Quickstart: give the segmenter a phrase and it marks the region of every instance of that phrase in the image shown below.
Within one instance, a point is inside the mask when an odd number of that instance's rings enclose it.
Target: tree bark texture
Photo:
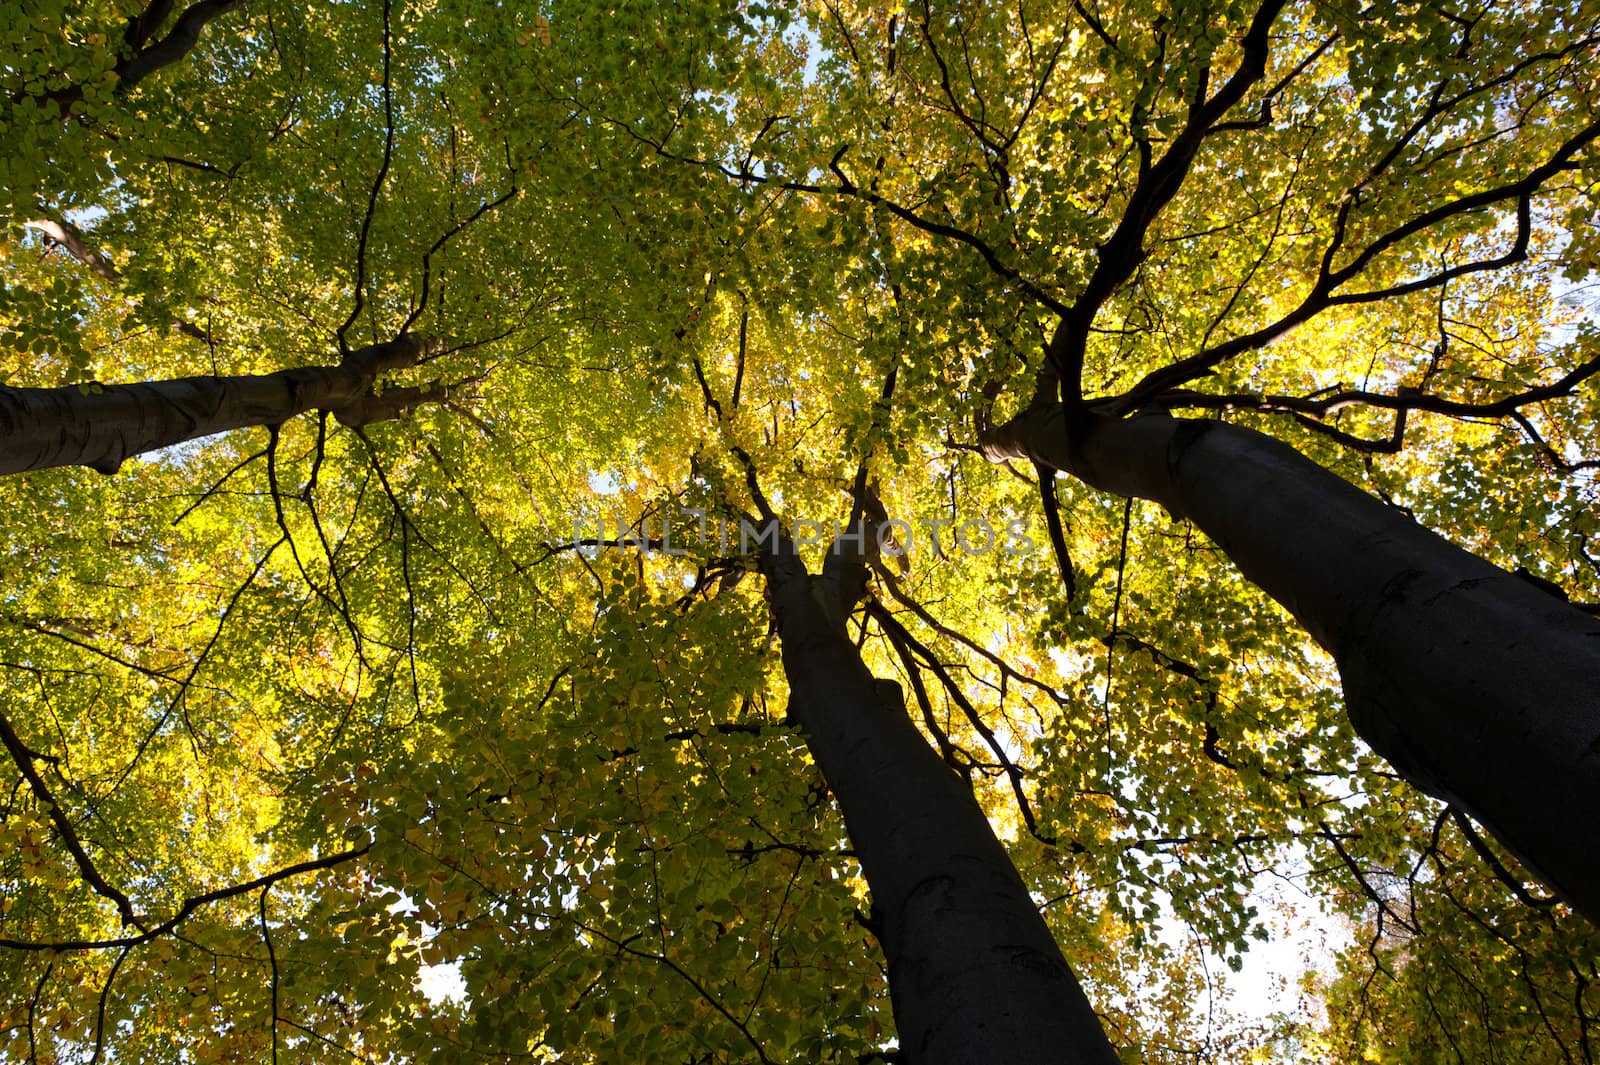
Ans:
[[[399,398],[415,402],[440,398],[436,391],[400,389],[395,397],[374,396],[371,389],[379,372],[416,364],[425,343],[409,335],[356,351],[336,366],[306,367],[253,376],[197,377],[118,385],[51,388],[0,388],[0,475],[74,464],[113,474],[127,457],[246,426],[274,426],[307,411],[326,409],[350,425],[396,416]]]
[[[842,627],[849,604],[835,602],[841,582],[810,576],[786,540],[765,565],[792,697],[791,712],[803,727],[810,750],[839,803],[871,891],[876,932],[885,953],[901,1052],[910,1065],[1021,1065],[1113,1065],[1117,1059],[1097,1019],[1022,881],[965,782],[942,762],[909,720],[897,684],[873,678]]]
[[[1094,421],[1069,434],[1061,407],[1038,403],[1009,424],[986,434],[990,457],[1034,459],[1104,491],[1157,501],[1173,515],[1191,520],[1226,552],[1243,574],[1289,610],[1338,663],[1350,720],[1361,737],[1416,786],[1469,812],[1582,913],[1600,924],[1600,620],[1572,607],[1562,599],[1457,547],[1274,439],[1240,426],[1155,415]]]

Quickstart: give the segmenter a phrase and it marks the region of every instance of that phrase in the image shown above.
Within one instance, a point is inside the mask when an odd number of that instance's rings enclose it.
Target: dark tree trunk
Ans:
[[[990,456],[1034,459],[1104,491],[1157,501],[1175,516],[1190,519],[1223,549],[1246,576],[1289,610],[1338,662],[1350,719],[1359,734],[1413,784],[1468,811],[1581,912],[1600,924],[1600,622],[1547,591],[1475,557],[1264,434],[1219,422],[1178,420],[1162,414],[1093,422],[1069,437],[1060,406],[1040,403],[987,437]]]
[[[765,562],[792,698],[791,711],[803,728],[809,748],[838,801],[871,891],[876,932],[884,950],[901,1051],[910,1065],[1028,1065],[1117,1062],[1116,1055],[1015,868],[964,781],[943,763],[912,724],[895,682],[874,679],[846,635],[842,621],[853,597],[839,590],[844,581],[809,576],[788,542]]]
[[[310,410],[330,411],[347,424],[360,424],[395,417],[405,406],[442,397],[434,390],[390,389],[377,396],[371,390],[378,373],[416,364],[425,343],[410,335],[355,351],[338,366],[297,368],[259,376],[198,377],[120,385],[53,388],[0,388],[0,475],[74,464],[113,474],[127,457],[245,426],[275,426]]]

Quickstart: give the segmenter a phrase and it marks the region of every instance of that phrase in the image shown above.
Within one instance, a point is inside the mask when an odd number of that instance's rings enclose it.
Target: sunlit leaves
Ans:
[[[324,416],[253,428],[134,463],[114,480],[67,470],[0,482],[0,658],[8,715],[99,870],[146,914],[353,846],[363,857],[199,906],[179,929],[126,949],[9,952],[0,973],[0,1055],[140,1060],[510,1059],[855,1061],[894,1038],[863,883],[835,809],[793,726],[750,550],[720,536],[754,508],[740,451],[785,521],[842,522],[860,463],[911,541],[870,592],[918,644],[899,646],[881,621],[851,622],[869,668],[900,681],[912,716],[968,779],[1130,1060],[1287,1060],[1326,1039],[1330,1058],[1447,1053],[1437,1012],[1475,1017],[1456,1054],[1530,1059],[1579,1044],[1594,1007],[1592,945],[1497,876],[1437,805],[1396,782],[1343,723],[1332,667],[1194,531],[1157,511],[1058,484],[1081,592],[1065,602],[1029,471],[990,466],[971,450],[976,422],[1025,403],[1059,305],[1077,298],[1147,167],[1237,64],[1252,8],[1188,3],[517,5],[401,1],[383,6],[253,3],[209,24],[198,48],[129,91],[113,91],[133,4],[44,2],[0,28],[0,361],[12,387],[320,366],[403,328],[444,341],[439,354],[378,387],[442,385],[449,399],[357,433]],[[1285,319],[1334,271],[1420,214],[1532,171],[1592,118],[1595,26],[1571,5],[1502,5],[1459,14],[1408,4],[1291,6],[1273,25],[1267,73],[1196,155],[1185,186],[1150,225],[1136,270],[1106,301],[1087,344],[1086,390],[1112,395],[1159,367]],[[1527,259],[1323,312],[1189,381],[1222,417],[1251,419],[1482,555],[1597,600],[1593,393],[1528,407],[1525,424],[1412,415],[1398,454],[1350,449],[1394,432],[1394,412],[1350,402],[1311,423],[1232,399],[1420,389],[1474,403],[1551,380],[1593,355],[1580,282],[1594,265],[1587,159],[1581,152],[1531,202]],[[1270,923],[1251,887],[1279,872],[1374,932],[1381,902],[1422,931],[1351,953],[1322,985],[1330,1016],[1238,1025],[1201,1011],[1218,958],[1236,963]],[[87,881],[35,792],[0,792],[0,936],[35,944],[136,936]],[[1384,243],[1340,292],[1374,292],[1503,255],[1516,238],[1515,200],[1503,198]],[[71,220],[113,269],[95,269],[24,223]],[[417,982],[433,965],[460,972],[465,998],[430,1002]],[[668,521],[685,553],[570,542],[658,535]],[[954,537],[971,520],[1005,534],[980,551]]]

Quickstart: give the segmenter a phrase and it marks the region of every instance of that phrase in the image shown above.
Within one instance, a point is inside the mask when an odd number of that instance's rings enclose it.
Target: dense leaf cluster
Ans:
[[[847,630],[873,673],[900,682],[908,714],[981,803],[1125,1061],[1594,1061],[1598,933],[1462,812],[1409,786],[1352,732],[1332,661],[1190,524],[1043,468],[985,458],[985,433],[1036,401],[1113,416],[1165,409],[1262,428],[1467,549],[1580,605],[1600,601],[1596,335],[1585,284],[1594,270],[1600,23],[1589,4],[1062,2],[769,5],[713,0],[677,4],[23,0],[0,20],[0,447],[37,390],[344,367],[367,345],[425,336],[421,357],[366,381],[384,419],[256,410],[236,431],[150,452],[110,478],[72,466],[0,478],[0,1059],[35,1061],[877,1061],[899,1053],[870,894],[844,824],[795,724],[756,555],[739,530],[770,504],[791,531],[847,525],[868,494],[900,526]],[[1267,1012],[1228,998],[1228,970],[1308,918],[1303,985]]]

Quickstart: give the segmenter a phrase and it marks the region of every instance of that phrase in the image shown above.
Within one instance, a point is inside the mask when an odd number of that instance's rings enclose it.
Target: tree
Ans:
[[[1428,532],[1409,517],[1333,477],[1293,451],[1257,433],[1206,421],[1142,418],[1077,429],[1055,405],[995,434],[1019,443],[991,445],[997,458],[1011,454],[1073,473],[1095,487],[1156,500],[1208,533],[1253,581],[1290,610],[1339,663],[1347,705],[1358,733],[1414,784],[1476,816],[1587,915],[1600,914],[1600,875],[1586,831],[1600,796],[1595,769],[1596,641],[1600,620],[1568,605],[1564,594],[1494,567]]]
[[[354,428],[400,416],[421,402],[443,400],[448,391],[442,386],[422,388],[403,386],[375,392],[376,381],[383,371],[415,366],[426,350],[423,340],[405,335],[349,353],[337,366],[300,368],[253,376],[192,378],[105,387],[97,384],[46,389],[0,389],[0,406],[5,432],[0,438],[0,474],[80,464],[106,474],[115,473],[126,458],[242,427],[278,425],[309,410],[334,415],[341,423]]]
[[[791,710],[843,813],[872,895],[871,931],[884,948],[900,1048],[912,1060],[981,1061],[999,1052],[1016,1061],[1111,1061],[1116,1059],[1081,989],[969,789],[951,767],[944,765],[911,723],[898,684],[873,678],[851,646],[844,622],[867,583],[866,560],[842,539],[834,542],[817,581],[807,574],[793,543],[779,534],[773,550],[762,557],[792,696]],[[880,525],[855,519],[855,538],[876,537]]]
[[[40,7],[5,36],[7,399],[55,402],[54,435],[124,394],[272,389],[245,413],[114,446],[115,458],[231,425],[239,430],[130,463],[111,480],[67,468],[0,479],[8,517],[0,649],[9,698],[0,729],[13,768],[0,873],[5,1053],[35,1059],[558,1057],[564,1060],[1107,1060],[1105,1033],[1125,1059],[1380,1058],[1387,1051],[1588,1060],[1597,954],[1582,813],[1596,790],[1582,772],[1589,622],[1538,581],[1594,599],[1592,326],[1553,296],[1586,276],[1596,27],[1582,11],[1195,5],[827,6],[808,16],[738,5],[539,9],[438,2],[300,11],[271,4]],[[1265,926],[1249,892],[1271,868],[1291,868],[1365,933],[1323,985],[1331,1017],[1220,1031],[1190,1005],[1210,987],[1207,953],[1235,962]],[[1439,707],[1440,674],[1467,691],[1556,692],[1493,751],[1536,750],[1508,772],[1450,732],[1388,734],[1373,706]],[[1378,592],[1430,593],[1337,541],[1331,508],[1440,563],[1469,603],[1385,621],[1395,645],[1345,635]],[[1483,652],[1407,676],[1440,618],[1476,640],[1485,596],[1575,645],[1514,676]],[[907,557],[848,561],[830,517],[891,527]],[[1154,498],[1225,551],[1334,655],[1308,646],[1190,525],[1164,522],[1131,499]],[[458,966],[466,998],[426,1002],[414,982],[433,963]],[[1343,566],[1281,551],[1288,528],[1348,551]],[[1531,773],[1552,780],[1565,756],[1564,811],[1526,800]],[[1336,708],[1335,664],[1356,720],[1388,765],[1360,745]],[[1400,506],[1480,556],[1454,552],[1393,515]],[[1481,823],[1569,898],[1544,896]],[[1235,455],[1257,456],[1278,487],[1232,476]],[[1005,921],[952,918],[977,891]],[[786,531],[746,543],[749,509]],[[966,966],[1022,943],[1009,965]]]

